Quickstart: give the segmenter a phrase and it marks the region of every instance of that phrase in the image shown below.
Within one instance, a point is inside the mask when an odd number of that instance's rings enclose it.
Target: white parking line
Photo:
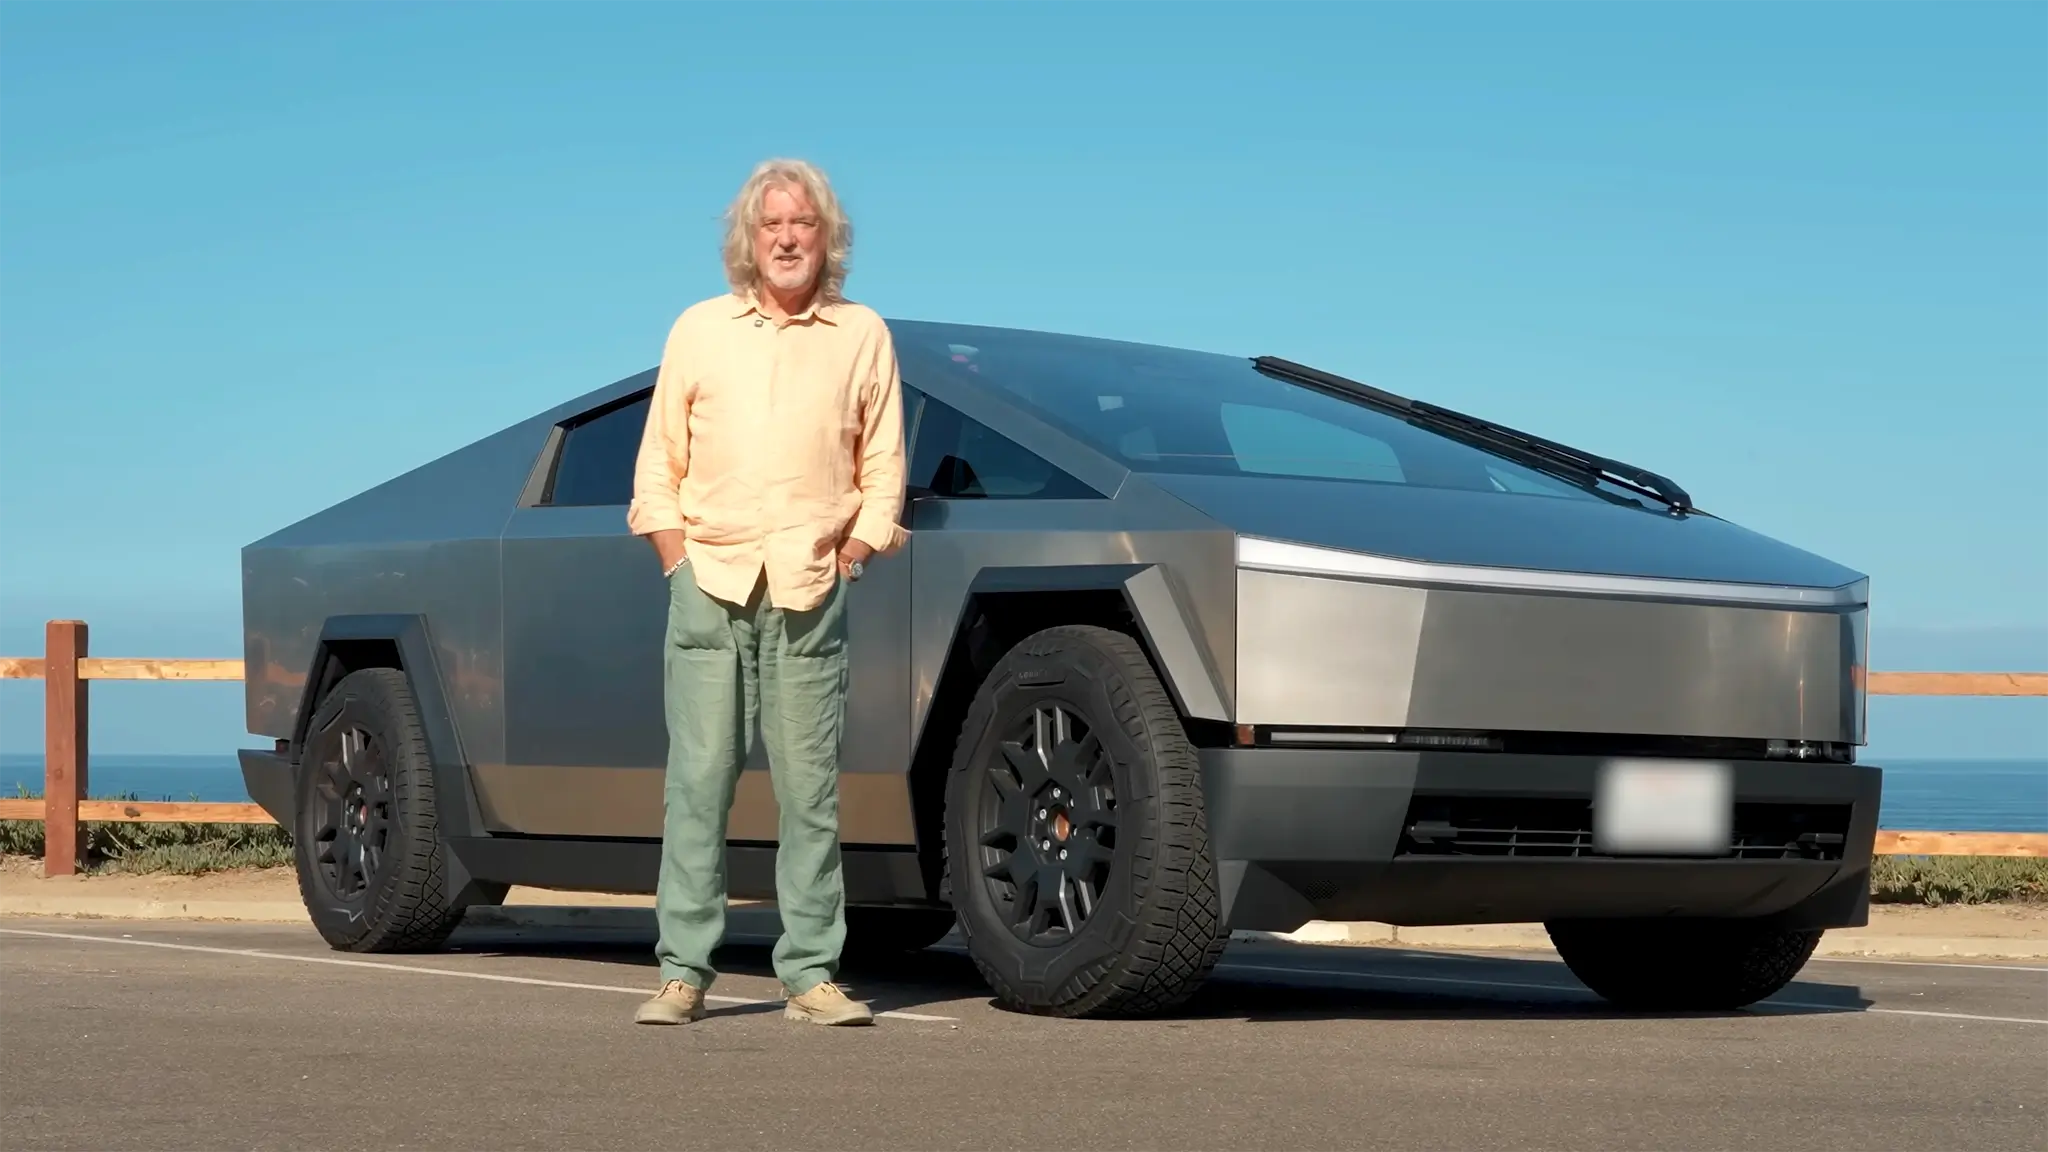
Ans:
[[[1217,966],[1216,973],[1227,975],[1234,972],[1278,974],[1299,977],[1338,977],[1362,980],[1567,993],[1597,998],[1588,988],[1572,985],[1426,976],[1368,971],[1334,971],[1285,966],[1246,965],[1225,963]],[[1874,1007],[1859,1007],[1779,1000],[1769,1000],[1752,1005],[1752,1009],[1798,1009],[1850,1014],[1875,1014],[1926,1017],[1985,1022],[2048,1025],[2048,1019],[2012,1017]]]
[[[563,981],[322,956],[309,956],[76,933],[0,928],[0,934],[149,947],[206,954],[363,968],[543,987],[647,995],[645,988]],[[1594,993],[1580,985],[1429,976],[1362,970],[1328,970],[1288,966],[1225,963],[1217,965],[1216,974],[1249,973],[1463,987],[1567,993],[1597,999]],[[2047,1019],[1769,1000],[1750,1006],[1757,1010],[1794,1009],[1846,1014],[1876,1014],[2001,1023],[2048,1025]],[[887,1009],[876,1016],[921,1022],[957,1023],[957,1018]],[[708,994],[706,1001],[754,1007],[777,1001]],[[1999,970],[2030,970],[1978,965]]]
[[[194,945],[142,939],[20,929],[0,928],[4,934],[109,944],[131,945],[206,954],[362,968],[523,985],[632,994],[646,997],[650,991],[645,988],[574,982],[321,956],[305,956],[257,950]],[[957,1018],[891,1010],[877,1012],[875,1016],[921,1022],[956,1023]],[[706,994],[705,1001],[747,1006],[769,1005],[780,1001]]]

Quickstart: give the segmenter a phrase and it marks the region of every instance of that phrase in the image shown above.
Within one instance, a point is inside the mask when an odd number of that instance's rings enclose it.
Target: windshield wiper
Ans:
[[[1672,480],[1659,474],[1423,401],[1413,400],[1355,381],[1277,357],[1259,355],[1251,361],[1261,371],[1351,398],[1364,400],[1416,424],[1438,430],[1479,447],[1502,451],[1554,469],[1560,467],[1596,481],[1603,480],[1661,501],[1677,512],[1688,513],[1697,511],[1686,491]]]

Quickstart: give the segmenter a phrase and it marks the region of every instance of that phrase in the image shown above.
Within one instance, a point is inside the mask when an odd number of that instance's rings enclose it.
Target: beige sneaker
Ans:
[[[669,980],[655,996],[643,1002],[636,1011],[634,1021],[641,1024],[670,1025],[688,1023],[702,1018],[705,1013],[703,992],[681,980]]]
[[[865,1004],[849,999],[835,983],[826,980],[801,995],[789,997],[786,1002],[785,1018],[822,1025],[865,1025],[873,1023],[873,1015]]]

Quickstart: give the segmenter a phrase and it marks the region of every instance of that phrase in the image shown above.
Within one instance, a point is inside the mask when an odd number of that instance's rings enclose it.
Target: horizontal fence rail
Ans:
[[[44,658],[0,657],[0,679],[42,679],[45,683],[45,788],[43,799],[0,799],[0,819],[41,820],[45,825],[45,876],[73,875],[82,863],[82,821],[274,824],[275,820],[257,804],[85,800],[87,777],[87,683],[96,680],[236,681],[244,677],[244,661],[227,659],[88,658],[87,625],[79,620],[48,621]],[[2048,672],[1868,672],[1865,681],[1868,694],[1906,696],[2048,697]],[[1878,830],[1875,850],[1881,855],[1960,855],[2048,857],[2048,833]]]

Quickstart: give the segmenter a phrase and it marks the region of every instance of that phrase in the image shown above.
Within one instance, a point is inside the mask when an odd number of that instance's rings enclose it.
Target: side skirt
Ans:
[[[652,894],[656,891],[662,845],[656,840],[594,840],[502,835],[450,838],[450,848],[474,876],[491,881],[563,891]],[[847,845],[842,850],[842,871],[849,904],[941,906],[928,898],[915,847]],[[776,845],[762,842],[730,842],[727,848],[728,893],[732,898],[774,900]]]

